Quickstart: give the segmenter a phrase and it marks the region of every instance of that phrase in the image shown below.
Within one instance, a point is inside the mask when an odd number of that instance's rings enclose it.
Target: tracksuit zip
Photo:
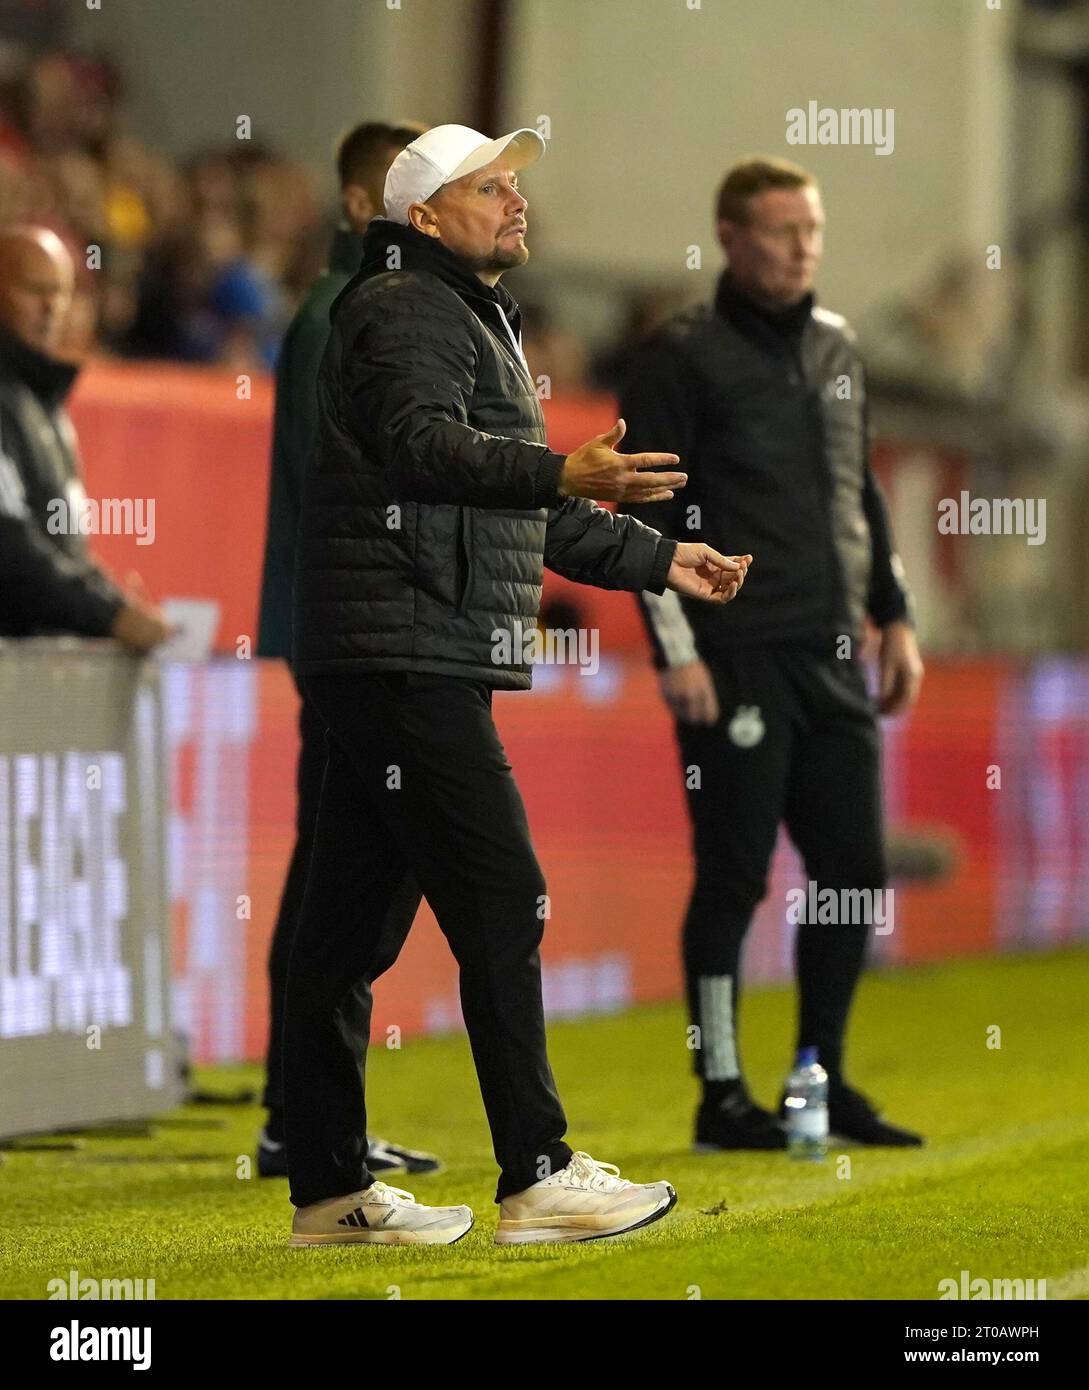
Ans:
[[[826,449],[820,388],[814,393],[811,378],[805,367],[803,342],[800,338],[794,350],[795,361],[805,393],[806,409],[816,434],[813,451],[817,464],[817,473],[824,510],[829,561],[826,606],[826,623],[830,635],[837,624],[837,585],[846,604],[846,584],[835,543],[835,522],[833,504],[835,481],[832,476]]]
[[[522,350],[521,343],[515,337],[508,319],[500,304],[495,304],[494,306],[510,343],[514,351],[514,356],[520,367],[524,370],[527,381],[534,395],[536,395],[536,387],[533,381],[527,361]]]

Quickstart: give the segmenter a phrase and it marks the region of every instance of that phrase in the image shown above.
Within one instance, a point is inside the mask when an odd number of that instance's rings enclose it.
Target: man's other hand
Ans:
[[[144,653],[149,652],[172,636],[172,629],[161,610],[130,594],[116,616],[109,634],[132,650]]]
[[[924,670],[914,631],[908,623],[898,621],[889,624],[881,630],[879,658],[880,686],[878,707],[881,714],[893,716],[904,712],[915,703],[921,686]]]
[[[628,503],[646,503],[669,500],[673,495],[673,489],[684,488],[688,475],[680,472],[654,472],[644,471],[679,464],[679,456],[668,453],[647,453],[622,455],[614,451],[626,431],[625,422],[620,418],[609,431],[592,439],[567,456],[559,483],[559,494],[594,500],[604,500]]]
[[[704,543],[679,543],[666,579],[666,587],[685,596],[715,602],[727,602],[734,598],[742,585],[753,557],[749,555],[726,557]]]
[[[675,718],[684,723],[712,725],[718,722],[720,709],[714,682],[709,669],[703,661],[696,660],[677,667],[660,671],[659,684],[663,699]]]

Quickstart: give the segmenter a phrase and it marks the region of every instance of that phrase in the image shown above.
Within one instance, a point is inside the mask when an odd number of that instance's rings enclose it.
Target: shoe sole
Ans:
[[[295,1248],[334,1245],[348,1245],[357,1243],[387,1245],[408,1245],[412,1244],[449,1245],[455,1244],[473,1228],[476,1218],[452,1238],[436,1236],[428,1232],[404,1230],[380,1231],[356,1231],[333,1234],[305,1234],[293,1233],[288,1241],[288,1247]]]
[[[779,1145],[725,1144],[717,1144],[701,1141],[694,1142],[691,1151],[695,1154],[705,1154],[729,1152],[785,1152],[787,1144]]]
[[[373,1164],[368,1161],[368,1170],[373,1177],[383,1178],[388,1174],[402,1173],[408,1176],[416,1176],[438,1172],[442,1170],[442,1163],[435,1161],[418,1161],[402,1163],[397,1165]]]
[[[636,1221],[626,1222],[609,1229],[564,1225],[550,1227],[531,1222],[505,1223],[501,1221],[493,1242],[498,1245],[510,1245],[568,1243],[610,1238],[636,1231],[663,1218],[673,1209],[677,1201],[677,1193],[670,1184],[668,1200],[662,1203],[652,1212]],[[564,1218],[553,1218],[560,1222]]]
[[[848,1146],[904,1148],[924,1147],[925,1141],[890,1142],[886,1140],[869,1140],[831,1132],[828,1137],[828,1142]]]

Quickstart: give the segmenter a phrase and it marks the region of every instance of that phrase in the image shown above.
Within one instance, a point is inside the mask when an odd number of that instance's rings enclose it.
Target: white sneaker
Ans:
[[[410,1193],[375,1180],[371,1186],[362,1191],[298,1208],[295,1212],[289,1246],[296,1247],[335,1244],[369,1243],[386,1244],[452,1244],[466,1234],[474,1224],[474,1215],[468,1206],[429,1207],[416,1202]]]
[[[640,1185],[622,1179],[616,1166],[597,1162],[584,1152],[576,1152],[565,1168],[517,1194],[504,1198],[500,1204],[500,1219],[495,1238],[497,1244],[545,1243],[579,1241],[613,1236],[642,1227],[665,1216],[677,1201],[674,1187],[664,1180]]]

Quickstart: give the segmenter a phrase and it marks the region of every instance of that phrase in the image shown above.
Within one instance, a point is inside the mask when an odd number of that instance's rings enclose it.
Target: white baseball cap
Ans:
[[[524,128],[493,139],[463,125],[447,124],[430,129],[403,149],[390,165],[384,185],[385,214],[388,219],[405,225],[409,224],[408,209],[413,203],[424,202],[445,184],[478,170],[509,150],[510,166],[516,170],[529,166],[540,158],[546,147],[544,139],[534,129]]]

